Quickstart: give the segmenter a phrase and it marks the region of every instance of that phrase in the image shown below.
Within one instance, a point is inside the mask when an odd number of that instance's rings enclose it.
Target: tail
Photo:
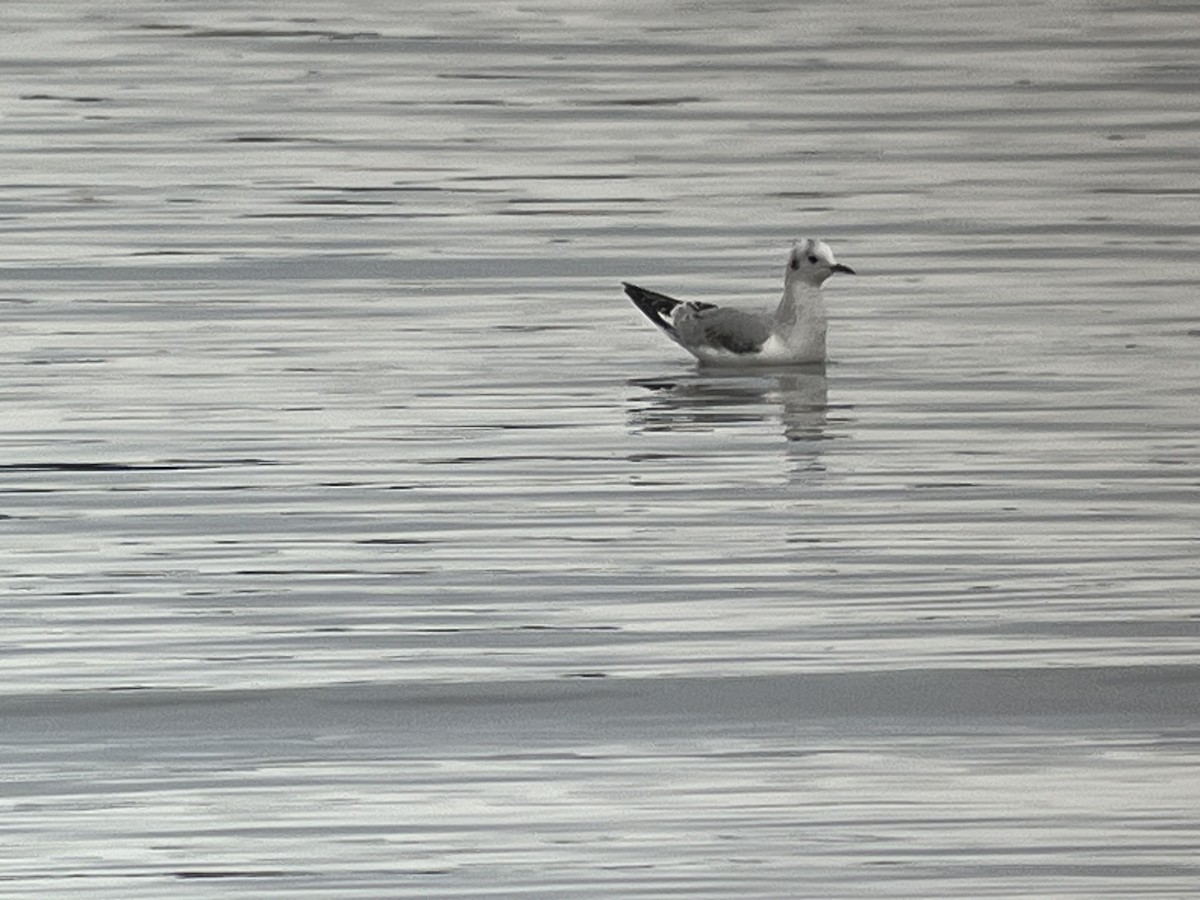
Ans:
[[[674,298],[627,283],[622,283],[626,293],[641,312],[670,337],[674,340],[678,339],[670,317],[680,302]]]

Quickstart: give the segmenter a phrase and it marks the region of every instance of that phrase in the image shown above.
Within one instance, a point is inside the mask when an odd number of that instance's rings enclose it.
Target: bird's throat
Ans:
[[[782,333],[790,332],[798,328],[824,331],[826,323],[826,312],[822,293],[819,286],[797,281],[786,285],[783,296],[774,314],[776,329]]]

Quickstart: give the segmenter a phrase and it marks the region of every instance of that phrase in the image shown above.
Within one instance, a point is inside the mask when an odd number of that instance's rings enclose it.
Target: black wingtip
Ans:
[[[626,282],[622,282],[625,292],[642,313],[657,326],[673,338],[675,334],[671,319],[671,315],[680,302],[668,296],[641,288],[636,285]]]

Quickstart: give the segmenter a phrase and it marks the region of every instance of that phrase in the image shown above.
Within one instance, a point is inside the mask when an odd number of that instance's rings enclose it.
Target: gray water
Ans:
[[[1200,882],[1200,273],[1197,164],[1200,19],[1191,3],[536,4],[135,2],[112,4],[6,3],[0,105],[0,403],[0,760],[4,777],[0,893],[7,897],[1190,897]],[[823,368],[741,373],[700,370],[638,315],[619,290],[622,279],[688,298],[766,305],[776,298],[791,240],[821,236],[861,275],[828,283],[831,361]]]

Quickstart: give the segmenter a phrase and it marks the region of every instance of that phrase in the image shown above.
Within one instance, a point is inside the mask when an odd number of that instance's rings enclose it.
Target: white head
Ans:
[[[836,262],[831,248],[822,241],[810,238],[799,242],[793,246],[785,275],[785,281],[790,282],[795,279],[818,286],[835,272],[855,274],[854,269]]]

